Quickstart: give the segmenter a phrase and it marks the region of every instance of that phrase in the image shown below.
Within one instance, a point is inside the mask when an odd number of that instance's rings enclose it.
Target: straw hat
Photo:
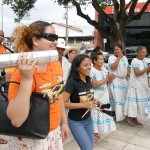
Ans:
[[[61,48],[66,49],[66,48],[65,44],[66,46],[65,41],[63,38],[58,38],[57,42],[57,46],[55,46]]]
[[[65,50],[63,54],[65,57],[71,50],[72,52],[72,50],[77,52],[77,56],[80,52],[79,48],[74,46],[71,46]]]

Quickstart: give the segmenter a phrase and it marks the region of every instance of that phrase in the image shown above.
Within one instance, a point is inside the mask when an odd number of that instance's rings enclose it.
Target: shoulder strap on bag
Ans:
[[[2,87],[4,87],[4,85],[12,83],[19,84],[21,83],[14,81],[6,81],[8,82],[3,82],[0,87],[0,93],[3,97],[3,99],[4,97],[6,101],[8,99],[6,95],[5,95],[3,90],[2,92]],[[33,85],[35,85],[34,90],[35,93],[36,91],[36,83],[35,76],[33,74],[33,79],[35,84]]]
[[[13,51],[4,45],[3,46],[12,53],[14,53],[14,51]]]
[[[0,87],[0,93],[5,99],[5,100],[9,99],[7,97],[2,90],[2,87],[4,87],[4,85],[12,83],[21,84],[19,82],[13,81],[6,81],[8,82],[3,82]]]

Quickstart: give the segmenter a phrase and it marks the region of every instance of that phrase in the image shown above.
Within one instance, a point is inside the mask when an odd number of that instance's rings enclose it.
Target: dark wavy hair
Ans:
[[[125,54],[125,52],[122,46],[123,45],[118,44],[114,46],[114,48],[117,47],[121,49],[123,54],[124,56]]]
[[[68,78],[68,79],[72,79],[79,80],[80,79],[79,70],[78,69],[81,63],[85,58],[89,58],[89,59],[91,58],[87,55],[82,54],[78,55],[74,58],[74,59],[72,63],[70,72]],[[88,76],[87,75],[86,80],[89,80],[91,78]]]
[[[98,60],[98,56],[101,55],[103,56],[103,53],[101,52],[95,52],[93,53],[92,53],[90,57],[91,57],[92,63],[95,64],[95,62],[93,62]]]
[[[99,52],[103,50],[98,46],[96,46],[93,50],[93,54],[95,52]]]

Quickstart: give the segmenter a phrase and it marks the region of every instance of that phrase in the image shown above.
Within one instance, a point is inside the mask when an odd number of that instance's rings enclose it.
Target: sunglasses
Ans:
[[[0,35],[0,37],[4,37],[4,35]]]
[[[58,40],[58,35],[50,33],[45,33],[41,35],[40,34],[40,38],[44,38],[48,40],[49,41],[53,41],[53,42]]]

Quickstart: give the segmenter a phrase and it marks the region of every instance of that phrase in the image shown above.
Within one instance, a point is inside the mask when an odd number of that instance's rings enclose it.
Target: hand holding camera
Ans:
[[[101,112],[105,113],[110,116],[113,117],[115,117],[116,116],[115,111],[113,111],[105,110],[105,108],[109,109],[110,108],[110,104],[109,103],[107,104],[103,104],[99,107]]]

